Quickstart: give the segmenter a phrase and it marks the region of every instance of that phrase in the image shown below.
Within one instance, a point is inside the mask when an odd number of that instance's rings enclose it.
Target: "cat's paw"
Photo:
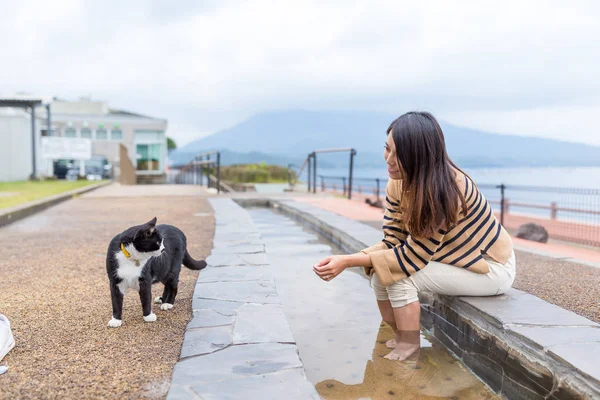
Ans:
[[[149,315],[143,317],[144,321],[147,322],[155,322],[157,318],[155,314],[154,313],[150,313]]]
[[[112,328],[116,328],[121,327],[123,321],[118,319],[112,318],[111,319],[108,323],[108,327]]]
[[[160,308],[162,309],[160,310],[169,310],[173,308],[173,304],[165,303],[163,304],[162,304]]]
[[[154,301],[155,304],[162,304],[162,298],[163,297],[159,296],[155,298]]]

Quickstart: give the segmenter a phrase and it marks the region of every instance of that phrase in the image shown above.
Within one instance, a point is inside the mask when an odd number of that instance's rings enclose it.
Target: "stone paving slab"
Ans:
[[[206,327],[202,329],[188,329],[186,332],[180,358],[185,358],[214,352],[222,349],[232,344],[231,335],[231,326],[217,326],[215,327]]]
[[[209,256],[206,260],[207,264],[212,267],[233,266],[262,265],[268,265],[267,259],[265,253],[257,253],[227,254],[223,253]]]
[[[285,343],[294,343],[294,338],[284,314],[283,307],[279,304],[246,304],[239,309],[237,315],[233,331],[233,344],[272,342]]]
[[[225,266],[217,268],[208,268],[202,272],[198,279],[198,283],[226,282],[245,281],[266,281],[268,282],[272,280],[272,275],[268,266],[264,265],[258,266],[253,266],[243,265],[241,266]]]
[[[600,342],[594,343],[576,343],[553,346],[549,349],[549,353],[555,357],[565,361],[584,373],[597,380],[600,381]]]
[[[246,245],[231,246],[227,246],[217,247],[212,250],[212,255],[219,254],[231,254],[232,251],[236,254],[246,254],[265,253],[265,246],[262,244],[244,244]]]
[[[249,281],[245,282],[219,282],[197,283],[194,298],[196,298],[198,292],[198,297],[215,300],[221,300],[248,303],[271,304],[275,304],[280,302],[274,283],[271,281]]]
[[[210,327],[213,327],[225,325],[229,325],[233,324],[236,311],[232,310],[219,311],[212,309],[199,309],[193,311],[193,317],[189,324],[188,323],[187,329]]]
[[[555,305],[549,303],[535,296],[513,289],[503,295],[491,297],[460,297],[461,300],[489,316],[500,326],[515,324],[537,325],[550,326],[583,326],[600,327],[597,323]]]
[[[200,297],[194,297],[192,305],[193,310],[207,310],[205,309],[213,310],[224,315],[235,315],[235,312],[245,303],[241,302],[234,301],[220,300],[208,299]]]
[[[235,382],[227,381],[223,381],[196,386],[192,386],[192,390],[196,390],[202,393],[202,399],[211,400],[237,400],[260,399],[303,399],[308,398],[319,399],[318,395],[314,394],[310,394],[312,390],[312,385],[307,381],[301,368],[290,369],[263,375],[256,375],[245,378],[235,380]]]
[[[248,213],[230,199],[214,198],[209,200],[215,212],[216,226],[213,254],[207,258],[208,267],[200,273],[192,300],[193,318],[188,325],[182,348],[181,359],[175,366],[170,389],[167,399],[319,399],[318,395],[313,385],[307,380],[292,333],[284,314],[265,252],[265,246]]]
[[[578,343],[587,343],[598,342],[600,345],[600,330],[596,327],[568,327],[544,326],[546,327],[519,325],[521,326],[510,326],[509,329],[513,332],[527,338],[542,348],[547,348],[558,345]]]

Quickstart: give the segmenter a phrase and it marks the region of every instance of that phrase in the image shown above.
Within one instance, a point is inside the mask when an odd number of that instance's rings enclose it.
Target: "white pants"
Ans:
[[[371,276],[371,286],[374,290],[377,300],[383,301],[390,300],[393,308],[403,307],[418,300],[418,292],[427,291],[445,295],[458,296],[489,296],[501,294],[508,290],[513,284],[516,273],[515,255],[514,251],[505,265],[501,264],[489,258],[485,258],[490,268],[490,272],[486,274],[475,273],[462,268],[433,261],[429,262],[427,266],[411,276],[386,287],[382,285],[376,273]]]

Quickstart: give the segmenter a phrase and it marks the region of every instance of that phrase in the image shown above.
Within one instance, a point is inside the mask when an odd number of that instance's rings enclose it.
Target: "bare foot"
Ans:
[[[403,342],[399,342],[394,349],[388,354],[384,358],[391,360],[396,360],[403,361],[407,359],[417,352],[418,349],[420,349],[420,344],[415,344]]]
[[[396,339],[389,339],[385,344],[387,348],[391,349],[395,349],[396,345],[397,344]]]

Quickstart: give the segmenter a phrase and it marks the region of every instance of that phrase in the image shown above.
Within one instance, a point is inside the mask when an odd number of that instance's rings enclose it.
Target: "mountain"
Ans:
[[[291,110],[258,114],[235,126],[195,141],[172,153],[175,158],[181,153],[197,154],[211,149],[227,150],[233,159],[251,162],[263,161],[281,165],[305,159],[307,154],[315,149],[347,147],[354,147],[358,153],[355,161],[357,167],[380,167],[386,131],[395,115],[370,112],[310,111]],[[449,154],[461,167],[502,167],[549,166],[600,166],[600,147],[562,141],[529,137],[496,134],[454,125],[441,121]],[[319,167],[348,165],[348,153],[319,155]]]

